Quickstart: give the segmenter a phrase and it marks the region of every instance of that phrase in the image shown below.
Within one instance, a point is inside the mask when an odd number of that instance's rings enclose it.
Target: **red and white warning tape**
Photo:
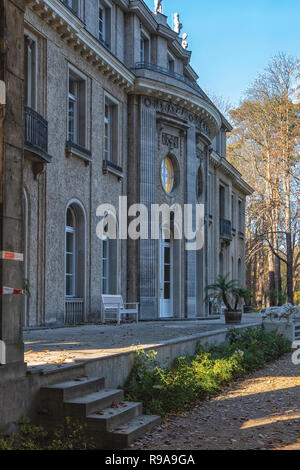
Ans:
[[[0,286],[0,295],[12,294],[19,295],[23,295],[24,291],[20,289],[16,289],[2,286]]]
[[[0,251],[0,259],[5,260],[23,261],[24,259],[24,258],[23,254],[19,253],[17,253],[6,251]]]

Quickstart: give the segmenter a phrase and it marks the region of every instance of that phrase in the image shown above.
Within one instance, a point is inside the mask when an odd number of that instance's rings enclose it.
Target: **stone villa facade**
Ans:
[[[244,284],[244,220],[245,200],[251,189],[226,159],[226,133],[231,130],[231,126],[197,84],[198,76],[191,66],[186,33],[182,35],[179,19],[175,14],[175,30],[171,29],[161,9],[161,2],[155,2],[153,11],[141,0],[26,0],[24,32],[25,40],[24,68],[25,88],[24,200],[24,234],[25,278],[29,281],[31,295],[24,300],[24,327],[59,325],[101,320],[101,293],[122,294],[125,300],[140,302],[140,320],[167,318],[192,318],[211,314],[210,307],[205,301],[205,286],[223,272]],[[120,196],[128,196],[128,205],[142,203],[148,208],[152,204],[205,204],[205,244],[201,251],[185,251],[184,241],[162,235],[160,240],[101,240],[96,236],[97,207],[105,202],[118,208]]]

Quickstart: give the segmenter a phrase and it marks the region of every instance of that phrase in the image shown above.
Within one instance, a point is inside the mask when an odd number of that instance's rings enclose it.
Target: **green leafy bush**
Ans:
[[[127,399],[142,402],[146,413],[164,415],[168,413],[192,407],[197,401],[205,399],[219,391],[223,386],[243,376],[252,371],[262,367],[268,362],[276,359],[290,350],[290,343],[275,332],[267,333],[261,328],[251,328],[244,330],[229,330],[227,342],[219,346],[209,346],[205,349],[199,344],[195,356],[187,356],[176,359],[171,368],[163,368],[157,363],[155,350],[147,354],[143,351],[138,351],[135,363],[130,376],[125,386],[126,395]]]
[[[66,418],[64,422],[53,431],[49,432],[40,426],[33,425],[28,418],[21,418],[18,424],[17,422],[19,431],[10,437],[6,436],[0,436],[0,450],[81,450],[92,449],[95,447],[92,439],[88,437],[85,426],[78,422],[73,422],[70,418]]]

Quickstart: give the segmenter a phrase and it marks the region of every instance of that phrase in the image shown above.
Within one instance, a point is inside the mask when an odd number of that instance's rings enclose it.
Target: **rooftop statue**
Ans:
[[[181,30],[183,26],[181,22],[180,23],[179,13],[175,13],[174,16],[174,31],[178,34],[180,34]]]
[[[187,40],[188,34],[186,33],[185,32],[182,36],[182,46],[185,50],[186,49],[188,48],[188,44]]]
[[[155,0],[155,5],[154,12],[157,13],[162,13],[162,0]]]

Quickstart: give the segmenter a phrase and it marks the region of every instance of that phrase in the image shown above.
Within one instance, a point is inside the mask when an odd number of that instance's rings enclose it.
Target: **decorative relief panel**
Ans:
[[[154,98],[148,97],[144,97],[144,105],[149,108],[152,107],[157,111],[166,114],[174,116],[194,124],[202,133],[208,136],[210,135],[209,128],[206,122],[194,114],[188,111],[184,108],[180,106],[164,101]]]
[[[163,145],[168,146],[169,149],[171,150],[178,149],[179,147],[179,138],[176,136],[170,134],[164,133],[162,133],[162,141]]]

